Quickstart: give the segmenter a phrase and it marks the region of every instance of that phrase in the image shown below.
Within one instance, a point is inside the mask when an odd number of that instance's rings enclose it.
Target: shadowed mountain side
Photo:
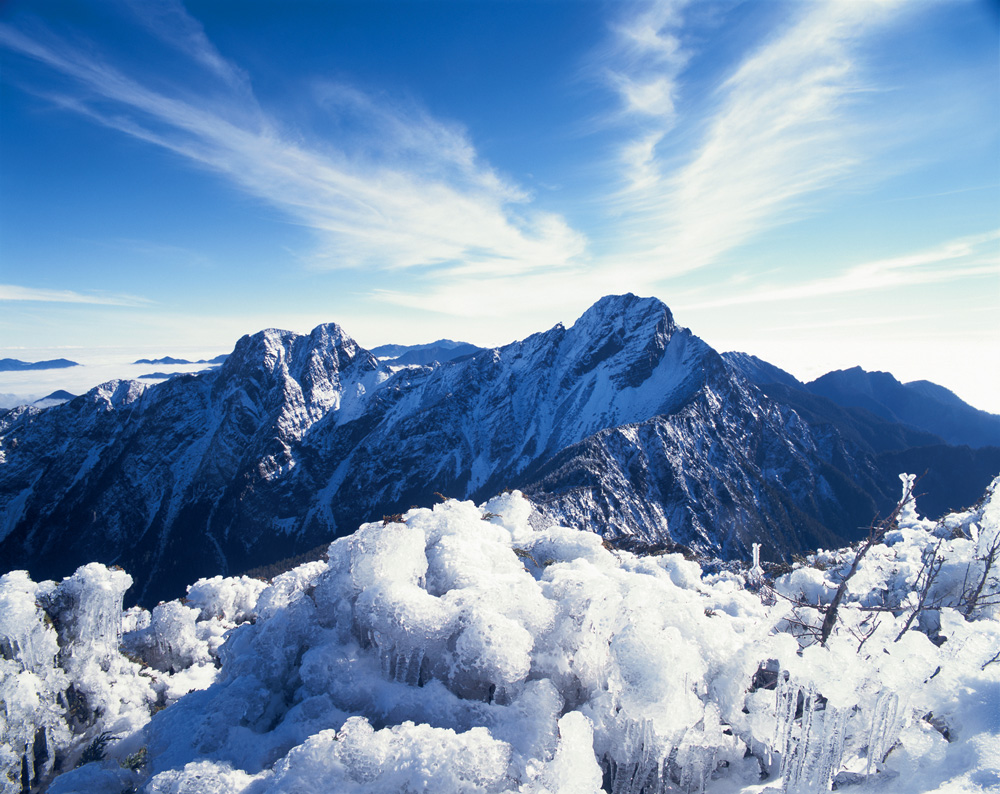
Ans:
[[[867,372],[859,367],[831,372],[806,385],[808,391],[828,398],[843,406],[864,408],[885,419],[936,434],[950,444],[965,444],[973,447],[1000,446],[1000,416],[978,410],[965,403],[947,389],[925,381],[903,384],[886,372]]]

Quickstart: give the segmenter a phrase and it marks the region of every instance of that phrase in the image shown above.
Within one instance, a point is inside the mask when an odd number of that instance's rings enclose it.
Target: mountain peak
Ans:
[[[592,305],[579,319],[574,327],[582,324],[591,326],[606,322],[618,322],[622,325],[629,327],[644,325],[650,321],[657,323],[665,316],[670,326],[674,326],[673,317],[668,307],[656,297],[643,298],[630,293],[604,296]]]
[[[372,353],[359,345],[339,324],[332,322],[316,326],[305,341],[308,348],[303,359],[313,362],[318,360],[328,362],[327,369],[341,371],[356,360],[360,360],[360,366],[365,370],[377,370],[378,362]]]
[[[262,368],[267,372],[274,373],[282,369],[290,373],[297,373],[304,367],[312,367],[318,359],[326,362],[325,368],[334,371],[341,370],[355,360],[364,359],[364,369],[377,369],[377,360],[362,347],[337,323],[331,322],[318,325],[306,336],[289,331],[271,328],[241,338],[222,367],[224,375]]]
[[[621,386],[637,386],[649,376],[659,363],[670,340],[678,329],[667,306],[656,298],[643,298],[629,294],[606,296],[598,301],[580,317],[570,330],[568,340],[575,349],[573,357],[577,359],[574,375],[582,374],[609,360],[619,361],[617,382]]]
[[[89,391],[87,395],[91,402],[101,406],[106,410],[116,410],[124,408],[133,403],[146,391],[148,385],[136,380],[127,380],[115,379],[101,384]]]
[[[832,371],[821,376],[809,384],[836,384],[840,386],[849,386],[854,389],[863,389],[870,392],[874,386],[887,387],[902,387],[901,383],[890,373],[882,371],[867,371],[858,365],[848,369]]]

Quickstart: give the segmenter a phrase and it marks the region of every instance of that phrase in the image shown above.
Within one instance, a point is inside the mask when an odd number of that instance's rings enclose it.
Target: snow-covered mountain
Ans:
[[[519,342],[441,366],[384,367],[335,324],[319,326],[306,336],[271,329],[243,338],[216,372],[177,377],[157,386],[115,381],[44,412],[22,407],[0,416],[0,554],[9,568],[29,568],[36,577],[62,577],[89,560],[120,564],[132,573],[144,604],[175,595],[193,578],[242,570],[303,552],[370,520],[434,502],[435,494],[484,500],[507,488],[520,488],[535,500],[543,517],[620,536],[623,545],[683,544],[714,555],[748,557],[750,542],[760,542],[771,560],[850,537],[895,500],[895,475],[880,471],[870,453],[829,425],[810,425],[793,410],[770,399],[704,342],[677,324],[660,301],[627,295],[603,298],[568,329],[560,325]]]

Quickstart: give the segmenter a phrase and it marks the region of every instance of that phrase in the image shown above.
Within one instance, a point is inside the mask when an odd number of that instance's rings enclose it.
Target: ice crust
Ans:
[[[34,583],[21,571],[0,578],[0,730],[3,791],[18,792],[22,758],[36,759],[37,730],[44,728],[48,755],[31,773],[43,782],[58,771],[51,792],[117,792],[141,785],[146,792],[520,792],[524,794],[811,791],[848,787],[893,792],[945,790],[986,791],[1000,783],[997,715],[1000,711],[1000,628],[996,578],[987,577],[976,609],[967,604],[1000,528],[995,482],[981,506],[933,525],[908,508],[851,580],[835,631],[824,647],[815,641],[823,610],[853,559],[853,549],[822,551],[771,584],[758,566],[705,576],[699,565],[676,554],[641,557],[607,548],[599,536],[564,527],[533,528],[532,505],[515,491],[480,506],[455,500],[404,514],[401,521],[369,524],[330,545],[328,561],[308,563],[265,583],[250,579],[217,577],[192,584],[187,599],[145,610],[120,610],[129,575],[92,563],[61,583]],[[107,731],[107,759],[71,769],[86,747]],[[922,583],[929,561],[939,559],[938,575],[927,589]]]

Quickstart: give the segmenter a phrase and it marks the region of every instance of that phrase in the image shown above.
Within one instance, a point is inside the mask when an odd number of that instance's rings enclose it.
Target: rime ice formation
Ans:
[[[328,561],[308,563],[265,583],[216,577],[193,584],[186,602],[120,612],[127,574],[90,564],[62,583],[33,583],[21,572],[0,578],[0,619],[3,792],[20,791],[22,773],[51,784],[52,794],[118,792],[141,784],[146,792],[519,792],[523,794],[816,791],[867,781],[885,792],[987,789],[999,781],[996,716],[1000,686],[1000,580],[989,559],[1000,543],[1000,477],[979,507],[934,524],[906,511],[853,575],[834,631],[824,647],[816,641],[822,610],[853,560],[854,549],[820,552],[778,580],[748,589],[746,572],[707,574],[677,553],[643,557],[608,549],[595,534],[553,525],[539,530],[529,502],[513,491],[480,506],[455,500],[361,528],[330,545]],[[113,647],[121,625],[124,657]]]

